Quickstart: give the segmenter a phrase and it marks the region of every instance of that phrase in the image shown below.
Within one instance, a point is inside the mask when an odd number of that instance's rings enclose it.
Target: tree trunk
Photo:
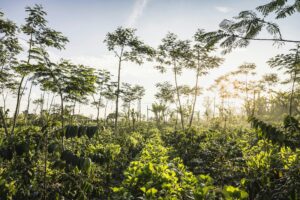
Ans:
[[[183,130],[184,128],[184,119],[182,107],[180,99],[180,95],[178,85],[177,78],[177,74],[176,65],[174,68],[174,72],[175,84],[177,96],[179,106],[179,110],[181,118],[181,126]]]
[[[0,108],[0,116],[2,123],[2,124],[4,128],[5,133],[7,137],[9,136],[9,132],[8,131],[6,122],[5,117],[5,113],[4,115],[3,110],[1,106]]]
[[[11,131],[11,136],[13,136],[14,135],[14,131],[16,124],[19,108],[20,107],[21,93],[22,85],[25,78],[25,74],[24,76],[23,74],[18,87],[17,98],[16,106],[14,115],[13,120]],[[30,36],[29,44],[28,57],[27,64],[31,63],[30,62],[31,56],[32,40],[32,33]]]
[[[189,123],[189,128],[191,128],[193,120],[195,107],[197,99],[198,92],[198,88],[199,74],[199,70],[197,69],[196,79],[195,90],[194,99],[193,103],[192,110]]]
[[[73,117],[75,115],[76,101],[74,100],[72,113]]]
[[[46,200],[47,198],[47,168],[48,152],[47,148],[48,144],[48,134],[46,129],[44,133],[45,134],[44,137],[45,137],[44,140],[44,164],[43,181],[43,199]]]
[[[297,77],[297,69],[295,69],[294,72],[292,87],[291,95],[290,95],[289,110],[289,116],[292,116],[292,109],[293,99],[295,84]],[[299,45],[298,45],[295,57],[295,65],[297,64],[298,58],[298,53]],[[295,68],[297,67],[295,66],[294,66]]]
[[[62,132],[61,137],[62,147],[64,151],[64,106],[63,95],[61,91],[60,91],[61,107],[61,134]]]
[[[120,86],[120,78],[121,66],[122,60],[120,55],[119,59],[118,72],[118,82],[117,86],[116,101],[115,119],[114,130],[115,134],[116,133],[118,132],[117,128],[118,130],[118,108],[119,102]]]
[[[78,102],[78,115],[82,114],[81,113],[81,104],[82,103]]]
[[[147,104],[147,108],[146,119],[148,123],[149,118],[148,114],[149,110],[148,112],[149,109]]]
[[[296,74],[296,70],[295,69],[294,74],[292,85],[292,88],[290,97],[289,106],[289,116],[292,116],[292,110],[293,100],[294,90],[296,78],[297,72]]]
[[[254,90],[253,97],[253,106],[252,111],[252,115],[253,117],[255,113],[256,103],[256,93]]]
[[[109,102],[107,98],[104,112],[104,125],[106,125],[107,117],[107,112],[108,102]]]
[[[50,115],[51,109],[54,101],[55,95],[54,93],[53,95],[48,109],[49,116]]]
[[[6,110],[6,107],[7,95],[8,97],[7,92],[5,95],[4,92],[2,92],[3,104],[3,110],[5,114]]]
[[[21,95],[21,88],[25,77],[24,75],[21,79],[21,80],[18,87],[17,99],[15,111],[14,115],[13,120],[11,131],[11,132],[12,137],[14,134],[14,129],[16,125],[17,118],[20,105]]]
[[[175,130],[177,130],[178,120],[178,111],[176,111],[175,125]]]
[[[41,96],[41,104],[40,113],[40,117],[42,117],[44,106],[45,96],[45,92],[43,92]]]
[[[140,102],[138,102],[139,106],[139,120],[141,123],[142,117],[141,104],[141,99],[140,97],[138,101]]]
[[[128,111],[127,115],[129,128],[131,128],[131,120],[130,122],[131,118],[130,120],[131,110],[131,103],[129,102],[128,109]],[[124,112],[125,112],[125,111],[124,110]],[[127,122],[126,121],[126,123],[127,123]]]
[[[246,95],[246,110],[247,116],[251,116],[250,115],[251,110],[250,112],[251,107],[250,109],[249,95],[248,92],[249,94],[248,83],[248,74],[246,74],[245,86],[246,88],[245,87]]]
[[[96,119],[98,127],[99,125],[99,119],[100,109],[101,105],[100,107],[101,101],[101,97],[103,96],[100,96],[98,101],[97,112],[97,118]]]
[[[47,96],[46,109],[44,110],[47,110],[48,113],[49,105],[50,93],[48,92],[47,91]]]
[[[132,124],[132,130],[135,131],[135,122],[136,122],[134,109],[133,108],[131,112]]]
[[[31,95],[33,84],[33,82],[31,82],[31,84],[28,96],[27,102],[27,106],[26,110],[27,110],[25,117],[26,125],[28,121],[27,117],[28,118],[29,111],[31,99]]]

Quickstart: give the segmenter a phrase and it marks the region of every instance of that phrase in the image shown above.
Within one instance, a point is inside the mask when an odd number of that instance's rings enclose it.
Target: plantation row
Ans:
[[[275,199],[298,199],[300,186],[299,163],[300,151],[271,141],[262,133],[262,129],[255,130],[250,129],[221,132],[219,130],[207,129],[183,131],[166,128],[160,131],[149,124],[140,125],[137,131],[125,134],[115,135],[111,131],[97,129],[93,137],[83,134],[79,137],[72,132],[77,129],[77,134],[86,127],[68,126],[63,133],[73,135],[65,139],[64,147],[61,143],[61,136],[57,131],[49,132],[32,127],[25,129],[17,136],[18,140],[15,146],[11,145],[6,141],[2,141],[1,150],[1,168],[0,195],[1,199],[156,199]]]

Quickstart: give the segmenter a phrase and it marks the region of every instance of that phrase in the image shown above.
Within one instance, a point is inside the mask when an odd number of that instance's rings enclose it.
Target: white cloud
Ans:
[[[150,0],[135,0],[134,6],[132,11],[130,15],[127,20],[126,25],[126,26],[131,27],[135,26],[136,23],[138,19],[143,13],[144,10],[146,6]]]
[[[232,9],[228,7],[222,6],[216,6],[215,9],[220,12],[223,13],[227,13],[231,11]]]

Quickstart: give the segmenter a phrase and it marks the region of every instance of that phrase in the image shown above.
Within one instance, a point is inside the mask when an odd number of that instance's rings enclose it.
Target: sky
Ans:
[[[97,68],[103,68],[109,70],[115,75],[117,74],[117,61],[111,52],[108,51],[106,46],[103,42],[107,33],[112,32],[119,26],[137,28],[136,34],[146,43],[155,48],[160,44],[161,40],[168,32],[172,32],[178,35],[180,39],[192,39],[193,34],[200,28],[210,32],[217,29],[220,22],[225,18],[230,19],[238,14],[241,10],[249,10],[268,1],[266,0],[63,0],[0,0],[0,10],[5,13],[6,17],[14,21],[19,25],[23,24],[26,16],[25,7],[37,4],[43,5],[44,9],[48,13],[47,18],[50,27],[63,33],[70,41],[62,51],[50,50],[50,55],[55,59],[63,58],[71,60],[75,63],[82,64]],[[246,62],[253,62],[257,64],[259,74],[274,72],[274,69],[270,69],[265,61],[277,54],[286,52],[293,46],[289,44],[277,48],[269,42],[252,42],[246,49],[237,49],[225,56],[225,62],[217,69],[211,70],[209,74],[201,78],[199,86],[208,88],[214,81],[217,77],[230,71],[237,69],[238,66]],[[159,82],[169,81],[173,83],[173,77],[171,73],[161,74],[154,68],[155,63],[146,63],[140,66],[130,63],[124,63],[121,74],[121,81],[144,86],[146,90],[146,94],[142,102],[143,113],[153,102],[156,91],[155,84]],[[272,20],[280,25],[283,37],[287,39],[298,39],[300,31],[299,21],[300,17],[298,13],[283,20]],[[179,84],[194,84],[195,81],[193,71],[185,71],[179,79]],[[40,93],[36,87],[33,91],[33,98],[38,98]],[[89,115],[95,113],[93,109],[87,107],[84,112]],[[197,106],[199,110],[203,103],[200,98]],[[21,110],[25,106],[27,98],[23,98],[22,106]],[[270,36],[262,34],[261,37],[268,37]],[[24,40],[22,45],[26,48]]]

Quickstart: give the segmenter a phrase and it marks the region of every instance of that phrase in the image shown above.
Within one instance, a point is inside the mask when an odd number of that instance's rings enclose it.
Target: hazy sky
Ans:
[[[62,52],[51,50],[51,55],[57,59],[62,57],[78,63],[84,64],[99,68],[105,68],[109,70],[114,74],[118,73],[116,60],[111,53],[107,51],[106,47],[103,41],[107,32],[112,32],[119,26],[128,26],[137,28],[137,35],[148,44],[154,47],[158,46],[161,40],[169,31],[177,34],[182,39],[191,39],[198,28],[204,29],[208,31],[216,30],[220,22],[225,18],[229,19],[233,16],[237,15],[240,11],[252,9],[268,1],[264,0],[63,0],[0,0],[0,8],[8,18],[14,21],[19,25],[23,23],[26,14],[24,10],[25,6],[32,6],[35,4],[42,4],[45,10],[48,14],[47,19],[51,27],[60,31],[69,38],[70,42]],[[226,60],[224,64],[217,69],[210,72],[210,74],[202,78],[200,84],[203,87],[209,87],[218,76],[235,69],[244,62],[253,62],[257,64],[260,74],[271,71],[266,63],[269,58],[279,53],[286,52],[292,45],[286,45],[279,48],[273,47],[271,42],[252,42],[250,46],[245,49],[237,49],[232,53],[225,56]],[[161,74],[153,68],[154,63],[147,63],[142,66],[137,66],[130,63],[125,63],[122,70],[122,81],[142,85],[146,88],[146,95],[143,101],[143,110],[153,102],[153,96],[156,91],[155,87],[155,83],[165,81],[173,81],[171,74]],[[283,20],[275,20],[281,27],[283,37],[289,39],[298,39],[300,31],[299,21],[300,17],[298,13]],[[187,71],[179,79],[180,84],[194,84],[194,73]],[[39,94],[35,88],[35,99]],[[261,37],[268,37],[268,35],[261,35]],[[203,103],[199,101],[198,107]]]

